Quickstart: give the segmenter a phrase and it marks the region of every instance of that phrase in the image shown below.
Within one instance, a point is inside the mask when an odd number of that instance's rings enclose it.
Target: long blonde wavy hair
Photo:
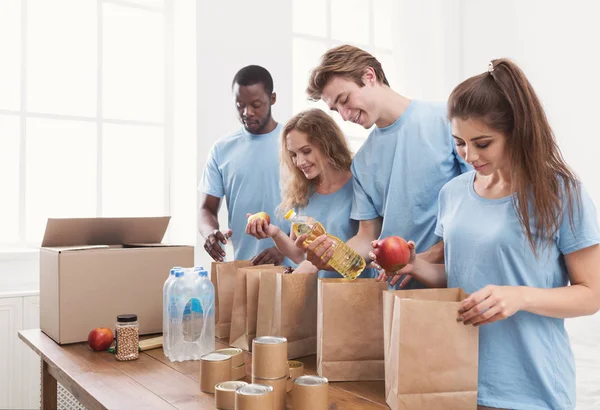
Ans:
[[[343,132],[331,117],[320,109],[309,109],[298,114],[288,121],[281,134],[281,152],[280,156],[281,168],[282,201],[278,208],[278,212],[282,214],[293,208],[303,208],[308,204],[309,198],[314,191],[313,181],[307,179],[301,170],[294,164],[291,154],[287,149],[286,138],[293,129],[308,135],[308,141],[316,146],[328,160],[331,165],[335,170],[344,171],[350,170],[352,155]]]

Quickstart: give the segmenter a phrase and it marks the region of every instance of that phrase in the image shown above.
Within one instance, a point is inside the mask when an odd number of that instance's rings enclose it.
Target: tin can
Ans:
[[[328,381],[326,378],[318,376],[301,376],[295,379],[292,395],[293,410],[327,410],[328,406]]]

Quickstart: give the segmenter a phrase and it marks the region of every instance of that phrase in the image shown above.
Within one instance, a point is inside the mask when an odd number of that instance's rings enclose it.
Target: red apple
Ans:
[[[108,328],[95,328],[89,333],[88,338],[88,343],[91,348],[96,351],[103,351],[108,349],[112,344],[114,338],[112,330]]]
[[[248,224],[256,219],[261,219],[266,220],[267,224],[270,224],[270,217],[266,212],[262,211],[251,215],[250,216],[248,219]]]
[[[403,268],[410,260],[410,249],[407,242],[403,238],[396,236],[390,236],[378,241],[378,245],[373,251],[376,257],[376,261],[386,272],[394,272]]]

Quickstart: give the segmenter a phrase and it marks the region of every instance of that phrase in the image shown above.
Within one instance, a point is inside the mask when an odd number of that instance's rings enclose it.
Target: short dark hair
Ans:
[[[235,84],[242,86],[248,86],[256,84],[263,84],[263,86],[267,95],[271,95],[273,91],[273,80],[271,74],[263,67],[255,65],[249,65],[239,70],[234,77],[232,84],[232,89]]]

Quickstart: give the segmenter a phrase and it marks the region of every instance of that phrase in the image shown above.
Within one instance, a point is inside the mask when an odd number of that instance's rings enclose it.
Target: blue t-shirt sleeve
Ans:
[[[351,167],[353,175],[353,196],[351,213],[350,218],[358,221],[375,219],[379,216],[375,207],[371,199],[365,190],[358,176],[360,174],[354,162],[353,162]]]
[[[218,163],[217,146],[215,145],[211,150],[208,156],[206,165],[203,174],[201,186],[201,191],[206,194],[220,198],[224,197],[224,189],[223,176],[220,171]]]
[[[438,211],[436,225],[434,233],[438,236],[438,237],[443,238],[443,234],[444,230],[442,218],[443,218],[444,206],[445,199],[444,190],[445,192],[444,186],[440,191],[438,195]]]
[[[579,205],[577,200],[573,200],[573,224],[571,224],[571,220],[568,213],[568,208],[565,201],[563,220],[560,227],[557,239],[558,247],[563,254],[568,254],[591,246],[600,243],[600,230],[598,225],[597,212],[594,203],[582,184],[578,185],[581,198],[581,202]]]

